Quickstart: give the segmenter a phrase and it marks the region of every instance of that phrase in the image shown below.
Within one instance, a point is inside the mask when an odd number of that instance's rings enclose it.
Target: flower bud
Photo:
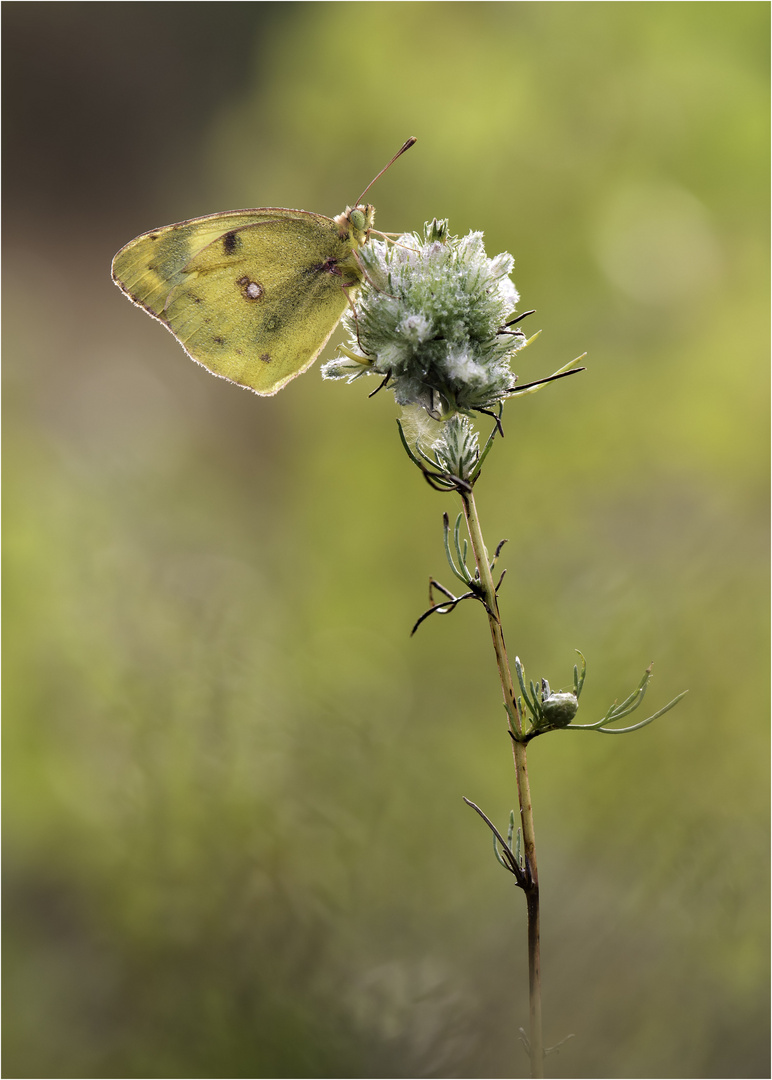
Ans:
[[[578,701],[576,695],[570,692],[557,692],[548,694],[542,701],[543,727],[562,728],[567,726],[575,716],[578,710]]]
[[[431,447],[438,465],[445,472],[466,481],[470,480],[479,458],[478,435],[468,418],[456,415],[442,425],[441,434]]]

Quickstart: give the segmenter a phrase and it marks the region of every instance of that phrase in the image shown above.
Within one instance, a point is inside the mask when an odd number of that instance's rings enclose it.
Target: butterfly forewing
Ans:
[[[179,274],[192,256],[229,230],[258,219],[262,211],[245,210],[226,214],[216,214],[189,220],[154,230],[136,238],[119,251],[113,261],[112,278],[131,299],[157,317],[161,318],[166,298],[171,288],[180,281]]]

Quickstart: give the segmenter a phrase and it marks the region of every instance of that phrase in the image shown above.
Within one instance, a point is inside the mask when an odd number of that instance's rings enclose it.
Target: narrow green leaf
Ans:
[[[515,657],[515,666],[519,684],[529,712],[534,719],[538,719],[539,715],[537,708],[532,702],[525,687],[524,674],[524,670],[519,657]]]
[[[452,556],[450,548],[449,535],[449,521],[446,513],[443,515],[444,523],[444,543],[447,560],[450,567],[455,576],[467,586],[472,584],[472,579],[457,568]],[[456,530],[459,524],[457,518]]]
[[[617,728],[603,727],[599,724],[587,725],[570,725],[561,730],[595,730],[605,734],[624,734],[632,732],[644,727],[663,715],[675,706],[689,691],[683,691],[661,709],[643,721],[631,726],[623,728]]]

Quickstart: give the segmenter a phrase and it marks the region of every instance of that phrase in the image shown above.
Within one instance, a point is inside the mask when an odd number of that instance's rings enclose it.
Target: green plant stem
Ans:
[[[497,598],[473,493],[469,491],[461,494],[466,522],[487,607],[492,640],[503,694],[509,717],[509,726],[513,735],[512,744],[517,781],[523,848],[526,866],[526,892],[528,930],[531,1078],[544,1077],[544,1052],[542,1030],[539,918],[539,889],[533,814],[527,768],[527,745],[517,739],[523,734],[523,724],[508,659],[500,617]]]

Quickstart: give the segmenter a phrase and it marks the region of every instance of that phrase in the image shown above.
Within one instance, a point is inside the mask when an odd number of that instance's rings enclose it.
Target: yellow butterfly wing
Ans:
[[[366,235],[351,225],[348,212],[335,220],[307,212],[274,207],[212,215],[179,223],[140,236],[120,250],[113,261],[113,278],[129,298],[168,327],[192,358],[216,374],[263,395],[272,395],[311,365],[335,329],[348,303],[346,290],[360,284],[363,275],[353,254]]]

